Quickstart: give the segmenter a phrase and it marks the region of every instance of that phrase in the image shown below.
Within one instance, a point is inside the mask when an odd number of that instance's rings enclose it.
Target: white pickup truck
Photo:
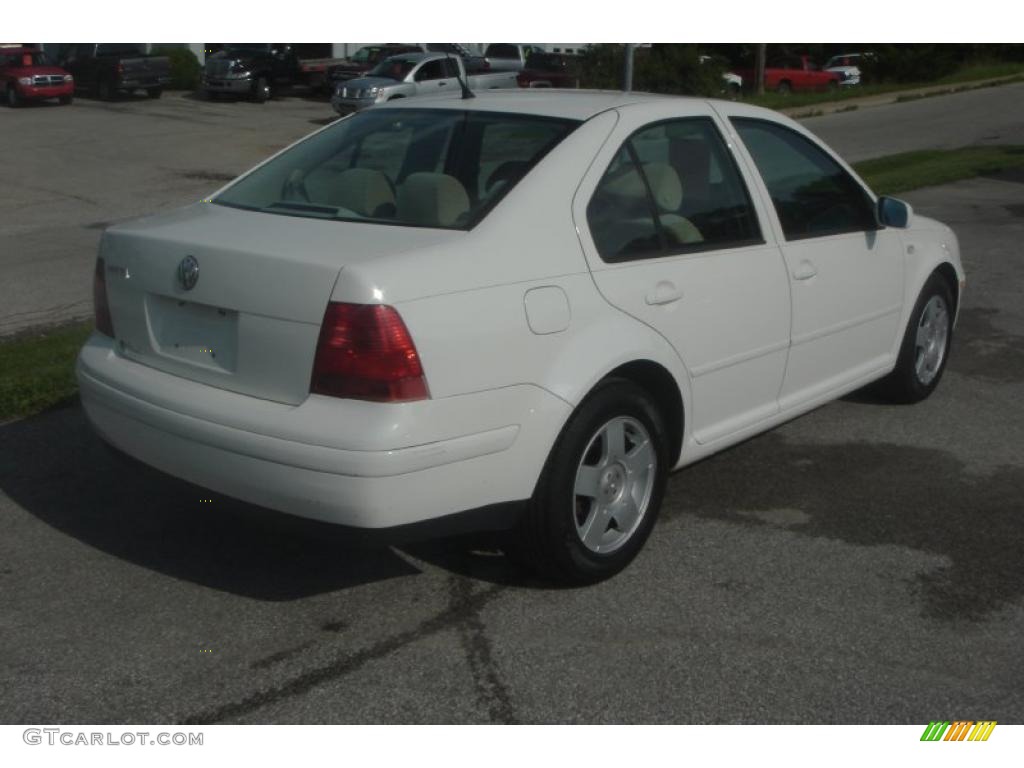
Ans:
[[[338,84],[331,99],[332,106],[338,114],[345,115],[373,105],[395,99],[448,93],[456,97],[462,94],[459,78],[473,91],[517,87],[516,73],[512,71],[467,75],[462,59],[458,56],[439,53],[409,53],[392,56],[382,61],[365,76]]]

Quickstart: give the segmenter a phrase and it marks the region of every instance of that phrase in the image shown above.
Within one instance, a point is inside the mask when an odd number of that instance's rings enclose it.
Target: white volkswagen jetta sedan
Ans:
[[[289,513],[364,528],[391,528],[444,519],[454,527],[512,527],[519,552],[549,577],[580,584],[607,577],[630,563],[652,529],[670,472],[878,379],[896,401],[918,401],[933,392],[943,372],[964,280],[955,233],[893,198],[877,198],[847,165],[805,129],[776,113],[735,103],[650,95],[532,90],[390,104],[338,121],[283,151],[200,203],[111,228],[103,235],[95,272],[96,331],[80,353],[77,369],[85,411],[98,432],[113,446],[161,470],[228,495]]]

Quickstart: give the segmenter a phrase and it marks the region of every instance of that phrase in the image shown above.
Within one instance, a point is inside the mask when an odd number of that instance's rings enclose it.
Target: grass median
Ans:
[[[936,96],[991,86],[981,81],[1001,80],[998,85],[1024,81],[1024,67],[1019,62],[1009,63],[981,63],[967,66],[943,78],[928,82],[910,83],[883,83],[841,87],[837,90],[825,92],[806,92],[783,94],[769,92],[761,96],[745,95],[743,100],[748,103],[777,110],[810,107],[817,105],[920,89],[937,88]],[[904,102],[926,97],[921,95],[899,97],[896,101]]]
[[[950,150],[929,150],[908,152],[855,163],[854,168],[877,194],[893,194],[910,191],[922,187],[934,186],[1014,168],[1024,167],[1024,145],[979,146]]]
[[[24,333],[0,342],[0,422],[28,416],[46,410],[72,397],[77,391],[74,373],[74,361],[79,350],[92,330],[93,325],[91,321],[58,326],[44,331]]]
[[[65,325],[36,332],[27,332],[0,342],[0,423],[36,414],[66,401],[77,393],[73,364],[78,352],[94,326],[90,321]],[[1024,166],[1024,146],[986,146],[950,150],[918,151],[883,157],[855,164],[855,169],[877,194],[893,194]]]

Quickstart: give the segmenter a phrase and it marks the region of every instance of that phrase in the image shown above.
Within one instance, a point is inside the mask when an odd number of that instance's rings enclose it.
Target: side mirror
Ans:
[[[907,203],[899,199],[883,196],[878,199],[876,214],[879,223],[884,226],[898,228],[908,228],[912,214],[912,207]]]

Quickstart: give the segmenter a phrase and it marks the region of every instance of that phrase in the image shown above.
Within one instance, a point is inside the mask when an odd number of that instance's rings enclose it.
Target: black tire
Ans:
[[[791,82],[784,80],[779,82],[776,89],[777,93],[783,95],[787,95],[791,93],[792,89]]]
[[[664,492],[669,466],[669,444],[662,417],[655,403],[643,389],[625,379],[609,379],[597,387],[570,418],[552,449],[525,514],[509,545],[509,554],[543,577],[560,583],[578,585],[594,583],[610,577],[624,569],[640,551],[654,525]],[[644,437],[635,427],[641,425],[650,441],[646,461],[653,457],[653,467],[637,475],[637,485],[631,485],[630,473],[617,476],[621,483],[608,485],[604,490],[611,494],[618,492],[620,502],[609,500],[605,508],[610,510],[628,496],[635,500],[627,491],[640,490],[639,519],[632,523],[629,531],[620,530],[615,511],[601,518],[598,497],[578,493],[577,476],[585,463],[591,466],[595,478],[608,478],[615,465],[597,456],[609,454],[605,428],[614,423],[626,424],[624,453],[637,455],[639,442],[630,443],[631,435],[635,440]],[[599,518],[603,523],[597,533],[611,538],[614,549],[600,553],[584,543],[581,525]]]
[[[830,80],[826,86],[826,91],[829,93],[833,93],[837,92],[839,87],[838,82],[834,80]]]
[[[22,105],[22,101],[13,85],[9,85],[6,90],[6,103],[9,108],[18,108]]]
[[[951,289],[947,281],[938,273],[933,273],[925,284],[910,316],[894,370],[877,385],[878,392],[888,400],[899,403],[915,403],[925,399],[936,389],[947,364],[953,333],[954,301]],[[919,345],[919,330],[922,326],[926,309],[941,306],[944,313],[944,321],[932,322],[933,326],[946,328],[941,347],[941,356],[937,368],[925,366],[918,365],[925,353]]]
[[[146,90],[147,96],[151,99],[157,99],[161,98],[163,91],[163,87],[154,87],[152,88],[147,88]]]
[[[272,97],[272,92],[269,81],[266,77],[261,76],[256,79],[253,86],[253,100],[258,103],[264,103]]]
[[[73,100],[73,95],[67,95],[65,96],[61,96],[58,100],[60,105],[68,105],[72,104]]]

